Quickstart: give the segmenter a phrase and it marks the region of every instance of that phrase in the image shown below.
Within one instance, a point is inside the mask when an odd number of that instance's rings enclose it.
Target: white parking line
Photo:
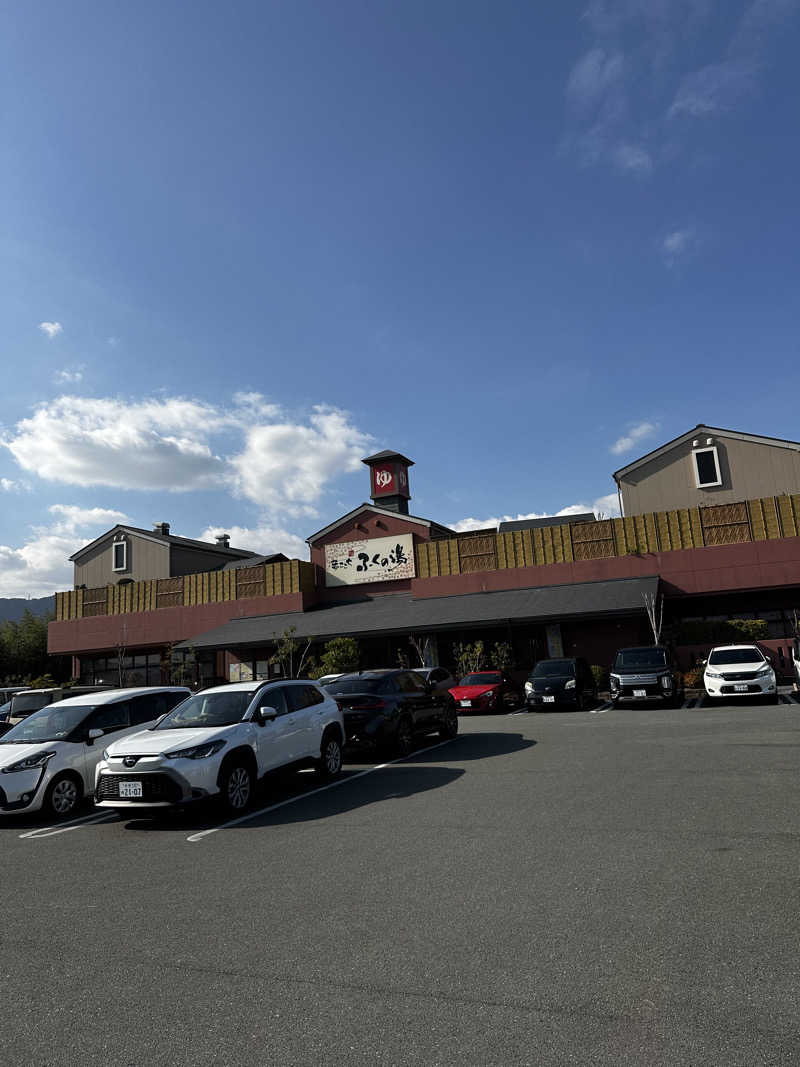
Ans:
[[[196,842],[221,830],[236,826],[247,821],[328,790],[348,783],[379,770],[415,757],[452,742],[453,738],[422,749],[400,758],[373,766],[356,774],[345,777],[328,784],[249,813],[216,826],[191,835],[186,838],[187,842]]]
[[[510,717],[521,715],[525,715],[529,714],[529,710],[527,708],[520,711],[512,712],[508,713]]]
[[[60,825],[40,827],[19,835],[20,839],[31,839],[38,840],[82,828],[83,826],[109,820],[116,817],[115,813],[105,812],[100,812],[81,817]]]

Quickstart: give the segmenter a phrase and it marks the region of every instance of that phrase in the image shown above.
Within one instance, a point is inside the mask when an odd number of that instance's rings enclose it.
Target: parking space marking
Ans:
[[[110,820],[116,818],[115,813],[105,812],[97,812],[59,825],[40,827],[19,835],[20,839],[30,839],[37,840],[61,834],[76,829],[80,829],[84,826]]]
[[[452,743],[457,738],[452,738],[390,761],[373,766],[354,775],[339,779],[328,784],[249,813],[226,822],[215,827],[209,828],[191,835],[185,840],[192,843],[197,842],[221,830],[233,827],[250,820],[331,789],[348,783],[377,771],[431,751],[444,745]]]

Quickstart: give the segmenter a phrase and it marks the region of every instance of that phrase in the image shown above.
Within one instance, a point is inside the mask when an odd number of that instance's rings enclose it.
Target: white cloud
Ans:
[[[23,488],[22,483],[3,477],[0,480],[0,490],[6,492],[16,492]]]
[[[617,439],[610,447],[611,454],[620,455],[626,453],[643,440],[655,434],[659,428],[657,423],[647,421],[643,421],[633,426],[622,436]]]
[[[577,503],[566,506],[554,513],[543,512],[519,513],[515,515],[508,514],[481,519],[471,517],[446,524],[452,529],[459,533],[469,532],[475,530],[497,528],[501,522],[518,521],[556,516],[562,516],[568,520],[569,516],[590,512],[607,517],[615,517],[619,515],[619,507],[616,492],[596,499],[593,503]]]
[[[51,340],[63,331],[63,328],[60,322],[50,322],[44,321],[39,324],[39,329],[48,336]]]
[[[48,525],[34,526],[20,549],[0,544],[0,597],[43,596],[52,594],[55,590],[71,588],[73,583],[73,567],[69,560],[70,555],[105,528],[127,520],[127,516],[120,511],[102,508],[86,508],[70,505],[53,505],[48,509],[55,519]]]
[[[584,111],[590,107],[612,87],[621,80],[624,70],[624,60],[622,54],[618,52],[610,54],[600,47],[596,47],[589,50],[573,67],[568,79],[566,90],[567,97],[572,106],[580,111]]]
[[[225,533],[230,534],[230,543],[232,547],[248,549],[265,555],[283,551],[289,558],[309,559],[308,546],[303,538],[283,528],[271,525],[265,522],[254,527],[230,526],[209,526],[198,536],[199,540],[213,542],[216,536]]]
[[[315,406],[309,420],[309,426],[284,421],[252,427],[247,430],[244,450],[230,460],[236,474],[238,493],[270,510],[284,510],[295,515],[316,515],[313,505],[320,497],[327,483],[339,475],[360,469],[360,461],[372,443],[372,439],[351,424],[345,412],[324,406]]]
[[[697,247],[698,239],[696,231],[690,227],[672,231],[663,237],[660,247],[666,266],[671,267],[691,253]]]
[[[79,383],[83,378],[83,364],[71,370],[66,368],[56,372],[54,376],[54,381],[59,384]]]
[[[31,416],[21,420],[1,442],[11,451],[20,467],[45,480],[84,487],[107,486],[120,489],[184,491],[225,487],[267,509],[295,514],[315,515],[315,506],[330,481],[344,473],[360,470],[360,460],[373,443],[370,437],[356,428],[345,411],[316,405],[305,421],[290,420],[277,405],[268,403],[259,393],[237,393],[230,408],[197,400],[175,397],[139,400],[63,396],[39,406]]]
[[[620,171],[634,175],[645,176],[649,175],[653,169],[653,160],[649,151],[640,145],[629,144],[623,143],[613,150],[612,156],[614,164]]]

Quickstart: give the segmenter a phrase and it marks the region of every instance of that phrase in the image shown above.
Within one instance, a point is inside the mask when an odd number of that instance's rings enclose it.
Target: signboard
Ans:
[[[326,585],[330,587],[411,578],[415,576],[415,563],[412,533],[386,537],[336,543],[325,546],[325,561]]]
[[[559,623],[555,623],[546,625],[546,633],[549,658],[562,658],[564,655],[561,628]]]
[[[372,493],[372,498],[395,495],[409,496],[408,470],[404,463],[388,461],[383,463],[379,463],[371,467]]]

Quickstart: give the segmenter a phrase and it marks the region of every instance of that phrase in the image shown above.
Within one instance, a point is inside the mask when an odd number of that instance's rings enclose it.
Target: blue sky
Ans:
[[[797,221],[800,14],[797,0],[600,0],[555,4],[469,0],[290,2],[51,3],[3,4],[0,304],[4,395],[0,418],[0,595],[40,595],[71,584],[65,556],[122,517],[139,526],[163,519],[188,537],[226,528],[242,546],[302,553],[304,538],[369,495],[362,455],[389,446],[412,456],[412,511],[463,528],[499,518],[595,505],[611,512],[612,470],[699,422],[797,439],[798,372]]]

